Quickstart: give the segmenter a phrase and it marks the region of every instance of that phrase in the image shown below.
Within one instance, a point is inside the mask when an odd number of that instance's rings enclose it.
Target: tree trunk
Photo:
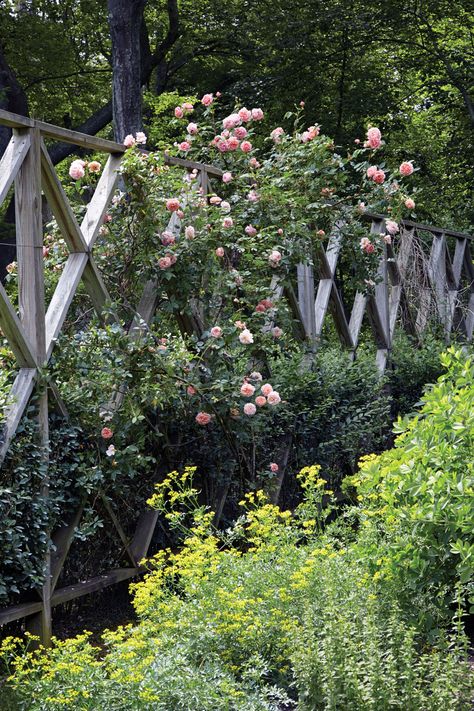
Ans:
[[[145,0],[108,0],[109,22],[112,44],[113,81],[112,94],[114,131],[115,138],[118,142],[122,142],[127,134],[132,134],[142,130],[141,67],[140,38]]]

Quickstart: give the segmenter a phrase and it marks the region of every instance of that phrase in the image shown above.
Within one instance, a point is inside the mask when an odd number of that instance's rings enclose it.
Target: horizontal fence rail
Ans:
[[[17,311],[0,282],[0,326],[15,357],[18,369],[0,436],[0,465],[3,461],[33,392],[46,380],[49,387],[41,389],[38,400],[38,425],[46,463],[49,443],[48,411],[52,398],[63,415],[67,417],[67,409],[48,373],[48,365],[78,286],[82,282],[99,314],[110,298],[93,254],[103,220],[115,192],[125,147],[112,141],[79,133],[0,110],[0,124],[12,127],[12,137],[0,162],[0,205],[14,185],[15,192],[19,294]],[[378,280],[371,293],[356,292],[351,311],[347,308],[336,276],[343,245],[337,226],[325,245],[321,245],[309,264],[298,265],[294,289],[274,278],[268,289],[275,298],[285,298],[294,317],[295,336],[308,344],[308,352],[314,351],[323,337],[323,330],[330,314],[342,345],[355,357],[364,319],[368,321],[376,346],[376,361],[381,373],[388,364],[397,322],[414,335],[424,332],[433,312],[442,324],[447,341],[455,329],[469,342],[474,331],[474,270],[470,235],[404,220],[400,234],[392,245],[385,245],[378,269]],[[46,582],[38,592],[38,600],[23,603],[0,610],[0,626],[24,617],[30,618],[30,628],[38,632],[46,644],[51,638],[51,607],[138,575],[141,571],[140,561],[146,556],[158,518],[157,511],[145,510],[138,519],[134,534],[128,538],[108,501],[104,497],[103,502],[130,565],[76,584],[57,589],[57,583],[82,515],[84,503],[67,524],[51,534],[52,550],[45,562]],[[49,156],[45,139],[64,141],[85,149],[106,152],[109,156],[81,224],[77,220]],[[53,213],[70,254],[49,305],[45,303],[42,247],[43,233],[41,205],[43,193]],[[144,287],[128,336],[135,340],[152,321],[157,303],[158,283],[151,279]],[[199,184],[205,197],[211,191],[211,179],[222,176],[222,171],[214,166],[165,155],[166,162],[187,171],[197,170]],[[199,313],[176,315],[182,333],[199,335],[205,327]],[[380,235],[385,231],[385,216],[369,214],[370,232]],[[179,232],[180,222],[175,212],[167,227],[175,233]],[[108,404],[111,411],[121,405],[122,393]],[[45,479],[43,493],[47,496],[49,483]]]

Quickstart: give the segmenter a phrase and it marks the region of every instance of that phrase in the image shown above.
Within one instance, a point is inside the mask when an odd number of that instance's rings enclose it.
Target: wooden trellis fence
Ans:
[[[0,123],[13,128],[12,138],[0,162],[0,205],[14,184],[16,211],[17,255],[19,284],[18,310],[14,307],[0,283],[0,326],[16,359],[18,370],[0,437],[0,465],[3,460],[34,390],[38,389],[38,424],[45,460],[48,452],[48,404],[51,397],[66,417],[67,409],[48,373],[48,363],[81,279],[99,314],[110,298],[92,253],[105,214],[115,191],[124,147],[119,144],[1,111]],[[342,246],[340,234],[336,231],[314,257],[314,266],[299,265],[297,276],[297,292],[275,280],[269,288],[274,296],[286,298],[294,316],[296,333],[314,349],[322,337],[326,317],[330,312],[342,344],[355,356],[364,317],[366,313],[377,347],[377,365],[383,371],[389,358],[398,319],[411,333],[421,333],[426,326],[431,308],[435,307],[448,339],[453,329],[461,332],[466,340],[471,341],[474,327],[474,269],[469,235],[405,221],[396,245],[387,245],[379,266],[379,280],[372,295],[357,294],[350,314],[338,286],[336,270]],[[112,508],[104,502],[131,565],[58,590],[57,583],[82,514],[82,506],[68,524],[52,534],[52,551],[46,559],[46,582],[38,592],[38,599],[0,610],[0,626],[25,616],[47,644],[51,634],[51,608],[134,576],[140,572],[139,562],[147,553],[157,520],[157,512],[145,511],[138,519],[134,535],[128,539]],[[77,221],[49,157],[44,139],[66,141],[79,147],[108,153],[109,157],[81,224]],[[43,192],[48,202],[70,252],[50,304],[45,304],[43,265],[43,237],[41,206]],[[134,339],[152,321],[158,301],[158,284],[151,280],[145,286],[129,334]],[[415,248],[423,234],[431,239],[430,256],[419,265],[420,302],[415,310],[411,302],[407,277]],[[223,175],[217,167],[169,157],[170,163],[198,171],[200,184],[205,194],[209,192],[210,178]],[[197,313],[192,316],[178,315],[179,327],[186,333],[198,332],[204,328]],[[384,232],[384,216],[371,215],[371,231]],[[179,231],[179,221],[174,215],[169,228]],[[48,478],[43,481],[43,494],[48,495]],[[119,407],[121,395],[110,406]]]

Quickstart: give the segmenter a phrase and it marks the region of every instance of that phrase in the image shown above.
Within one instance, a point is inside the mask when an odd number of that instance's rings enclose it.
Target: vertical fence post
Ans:
[[[15,180],[15,200],[19,289],[18,302],[20,317],[27,335],[33,345],[38,363],[43,366],[46,362],[45,307],[43,253],[41,178],[41,139],[39,129],[35,127],[26,129],[30,134],[31,141],[29,150]],[[42,643],[49,646],[51,637],[51,582],[50,578],[51,556],[48,539],[48,549],[45,555],[44,567],[45,581],[40,591],[43,609],[29,620],[29,630],[39,636]],[[47,388],[43,385],[38,396],[37,414],[38,438],[41,453],[41,471],[42,475],[41,494],[46,503],[49,493],[48,464],[49,452],[48,399]]]

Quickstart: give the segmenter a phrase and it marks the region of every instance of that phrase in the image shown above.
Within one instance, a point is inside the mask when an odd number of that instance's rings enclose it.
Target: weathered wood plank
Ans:
[[[362,293],[358,292],[355,297],[349,324],[349,329],[354,347],[355,348],[357,347],[364,314],[365,312],[367,299]]]
[[[20,367],[32,368],[36,367],[35,349],[29,340],[3,286],[0,281],[0,326],[8,341],[11,348]]]
[[[22,134],[16,133],[10,140],[0,162],[0,205],[2,204],[11,186],[30,147],[30,138],[29,134]]]
[[[42,143],[41,152],[42,185],[46,197],[70,252],[88,252],[88,247],[61,183],[56,173],[44,143]]]
[[[101,495],[101,499],[106,510],[118,534],[126,552],[133,566],[137,567],[137,562],[130,548],[130,541],[126,535],[115,512],[109,499],[102,493]]]
[[[44,137],[72,144],[80,147],[86,149],[114,154],[120,154],[125,152],[126,147],[122,144],[95,136],[60,127],[41,121],[35,121],[34,123]]]
[[[192,161],[188,159],[165,155],[165,162],[169,165],[181,166],[181,167],[190,169],[191,170],[195,169],[199,171],[203,171],[208,173],[212,175],[221,177],[223,174],[222,170],[212,165],[199,162]]]
[[[53,592],[56,587],[57,583],[78,526],[84,509],[84,503],[81,503],[77,510],[73,515],[69,523],[56,530],[52,537],[52,541],[54,549],[51,555],[51,587]]]
[[[106,303],[112,303],[112,300],[103,280],[102,276],[93,258],[89,257],[84,269],[82,277],[86,290],[90,296],[94,305],[96,311],[100,316],[104,309]],[[115,319],[118,323],[118,317],[114,316]]]
[[[142,572],[140,568],[123,568],[121,569],[115,569],[106,574],[97,576],[86,581],[82,581],[73,585],[70,585],[55,591],[52,596],[51,601],[52,606],[58,605],[103,589],[109,586],[131,578],[137,576]]]
[[[1,627],[12,622],[40,612],[42,608],[42,602],[38,601],[25,603],[14,605],[0,611],[0,627]]]
[[[87,210],[81,225],[81,231],[90,250],[92,248],[98,236],[99,230],[103,223],[103,219],[114,193],[115,188],[118,180],[121,157],[114,155],[110,155],[103,169],[102,173],[93,196],[87,208]]]
[[[8,127],[15,128],[33,128],[35,124],[34,120],[17,114],[0,109],[0,124]]]
[[[30,398],[34,385],[37,373],[37,369],[27,368],[22,368],[17,375],[10,392],[9,397],[9,405],[4,409],[5,420],[0,429],[0,466],[3,461],[8,450],[11,441],[15,434],[21,418]]]
[[[130,544],[130,550],[137,563],[147,556],[149,547],[155,530],[156,524],[158,520],[159,512],[151,509],[146,509],[140,516],[138,520],[134,536]]]

